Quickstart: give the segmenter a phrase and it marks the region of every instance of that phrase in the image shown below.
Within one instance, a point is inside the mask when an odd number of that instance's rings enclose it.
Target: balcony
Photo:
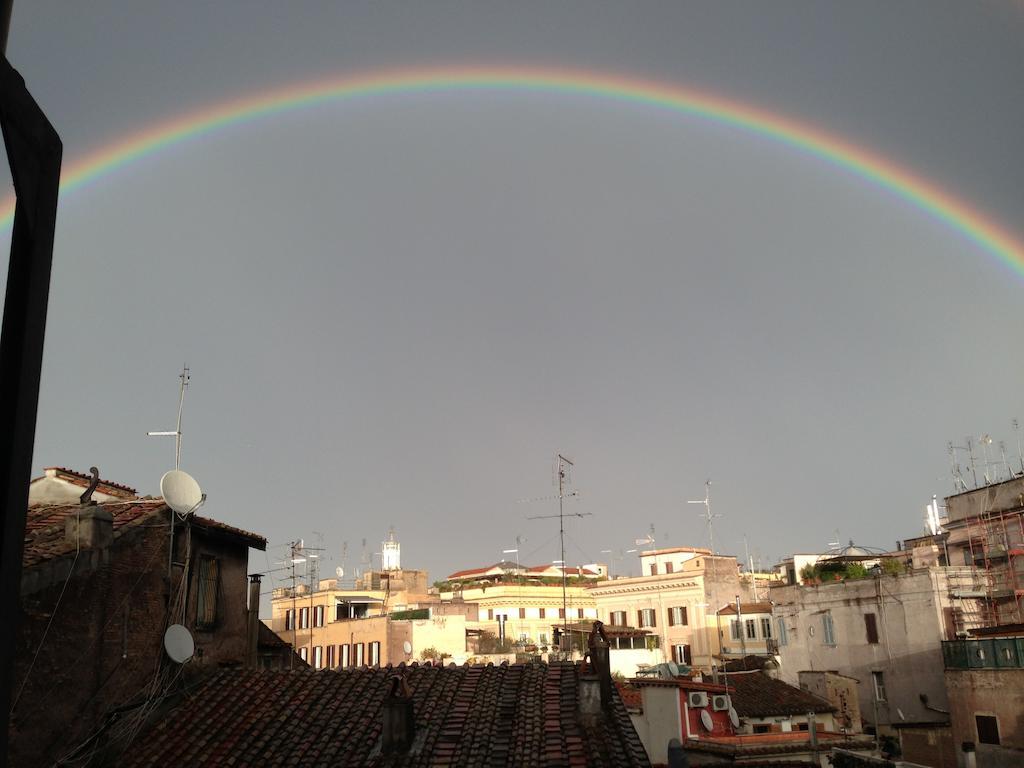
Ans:
[[[943,641],[942,647],[945,669],[977,669],[1024,668],[1024,637],[1001,638]]]

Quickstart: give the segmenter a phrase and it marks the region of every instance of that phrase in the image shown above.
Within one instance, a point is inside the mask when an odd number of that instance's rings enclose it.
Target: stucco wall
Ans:
[[[976,745],[978,766],[998,768],[1024,765],[1024,669],[975,669],[971,670],[946,670],[945,678],[948,691],[954,744],[958,747],[963,741],[973,741]],[[980,743],[976,723],[976,715],[996,716],[1001,742],[999,746]]]

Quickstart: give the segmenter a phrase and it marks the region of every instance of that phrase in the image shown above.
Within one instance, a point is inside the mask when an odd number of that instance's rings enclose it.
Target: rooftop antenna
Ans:
[[[1000,440],[998,444],[1001,456],[1003,467],[1007,474],[1007,479],[1013,479],[1013,473],[1009,465],[1006,453],[1006,441]]]
[[[1012,425],[1015,432],[1018,451],[1019,460],[1021,468],[1021,472],[1024,473],[1024,451],[1022,451],[1022,447],[1019,428],[1019,422],[1017,418],[1012,419]]]
[[[558,492],[559,511],[557,516],[559,520],[560,554],[560,566],[562,577],[562,584],[563,606],[562,610],[563,626],[563,638],[568,638],[567,626],[568,622],[567,589],[567,582],[564,541],[565,537],[565,531],[564,520],[565,516],[563,503],[566,496],[573,497],[578,496],[578,492],[573,490],[566,493],[566,487],[571,481],[571,471],[574,466],[573,462],[560,454],[556,454],[556,477]],[[529,517],[528,519],[553,519],[557,515],[542,515]],[[588,516],[592,513],[584,512],[570,513],[570,516],[579,517]]]
[[[983,456],[983,478],[986,485],[993,483],[993,477],[990,477],[988,469],[990,464],[989,455],[989,447],[993,441],[987,433],[979,437],[978,442],[982,446]]]
[[[951,459],[951,472],[953,480],[954,489],[954,493],[959,493],[967,490],[967,484],[963,477],[961,467],[956,460],[955,452],[958,450],[965,450],[967,449],[956,445],[950,440],[947,444],[947,449]]]
[[[966,446],[969,456],[970,469],[972,473],[973,487],[976,488],[978,487],[976,472],[976,462],[973,450],[973,439],[969,436],[965,438]]]
[[[164,501],[171,510],[170,519],[168,577],[168,609],[170,609],[173,591],[171,587],[173,574],[174,537],[175,519],[179,514],[183,519],[191,514],[205,502],[206,496],[195,479],[186,472],[176,469],[164,474],[160,481],[160,491]]]
[[[342,588],[341,580],[344,576],[347,565],[347,560],[348,542],[343,540],[341,551],[341,564],[337,570],[337,574],[339,581],[339,588]]]
[[[175,469],[180,469],[181,438],[182,434],[181,429],[181,424],[184,395],[190,380],[190,369],[184,364],[182,372],[179,376],[180,382],[179,405],[177,416],[176,429],[172,431],[153,431],[147,432],[147,436],[175,436]]]
[[[701,515],[707,524],[709,540],[709,548],[711,552],[711,571],[712,575],[711,592],[707,591],[705,581],[705,600],[709,601],[715,613],[717,624],[717,628],[720,650],[722,637],[721,626],[721,618],[717,599],[716,554],[714,543],[713,520],[722,515],[712,513],[710,492],[711,480],[707,479],[705,483],[705,498],[701,500],[688,500],[687,504],[702,504],[706,508]]]

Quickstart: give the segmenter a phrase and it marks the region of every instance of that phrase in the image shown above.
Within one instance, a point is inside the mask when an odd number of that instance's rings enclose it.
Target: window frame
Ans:
[[[884,671],[874,670],[871,673],[874,696],[874,700],[879,703],[883,702],[887,702],[887,694],[884,677]]]
[[[212,555],[200,554],[197,572],[196,615],[195,624],[196,630],[212,629],[216,627],[218,623],[220,583],[220,559]]]
[[[823,644],[829,646],[836,646],[837,644],[835,634],[834,622],[830,612],[824,612],[822,616],[823,637],[822,638]]]

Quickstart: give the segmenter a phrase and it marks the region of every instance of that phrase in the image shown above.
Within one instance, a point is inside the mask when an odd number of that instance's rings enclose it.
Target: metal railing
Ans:
[[[945,641],[941,644],[945,669],[975,669],[1024,668],[1024,637],[1006,637],[1008,638],[972,639]]]

